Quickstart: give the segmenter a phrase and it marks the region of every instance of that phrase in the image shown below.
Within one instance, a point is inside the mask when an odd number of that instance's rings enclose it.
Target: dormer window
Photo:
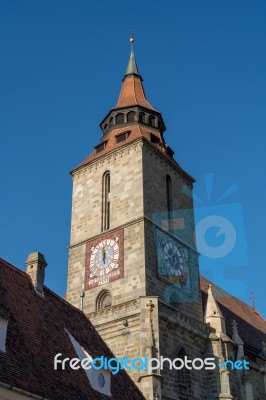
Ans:
[[[91,385],[94,390],[101,393],[106,396],[111,396],[111,374],[110,370],[102,369],[89,368],[84,370],[85,374],[86,374],[87,378]],[[74,349],[82,366],[82,362],[85,362],[85,364],[92,361],[93,359],[87,350],[83,348],[77,340],[66,330],[71,342]]]
[[[161,138],[159,138],[155,135],[151,133],[150,134],[150,138],[151,142],[157,145],[159,145],[160,139]]]
[[[172,158],[173,158],[174,152],[168,145],[167,147],[167,154]]]
[[[107,141],[104,142],[99,144],[100,145],[95,146],[96,154],[97,154],[103,151],[106,147]]]
[[[119,143],[124,141],[127,140],[130,134],[130,131],[126,131],[121,133],[117,135],[116,136],[116,143]]]
[[[103,373],[100,373],[98,376],[98,381],[100,388],[103,388],[105,385],[105,379]]]
[[[6,350],[6,339],[7,333],[8,321],[4,319],[0,318],[0,352],[5,352]]]

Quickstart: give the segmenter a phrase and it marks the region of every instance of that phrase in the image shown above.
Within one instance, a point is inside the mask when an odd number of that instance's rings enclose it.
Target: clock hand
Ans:
[[[105,248],[105,246],[102,250],[102,255],[103,263],[105,264],[106,255]]]

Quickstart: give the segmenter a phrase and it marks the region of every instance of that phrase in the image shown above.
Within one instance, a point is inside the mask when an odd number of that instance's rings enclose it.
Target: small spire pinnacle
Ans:
[[[135,57],[134,52],[133,44],[135,40],[133,34],[133,28],[131,32],[130,42],[131,48],[131,52],[129,61],[128,66],[126,72],[126,76],[132,74],[139,75],[138,69],[137,66]]]
[[[224,333],[225,334],[226,332],[224,318],[220,309],[214,297],[213,290],[213,286],[210,282],[208,288],[208,294],[205,312],[205,322],[209,324],[211,327],[215,329],[218,334]]]

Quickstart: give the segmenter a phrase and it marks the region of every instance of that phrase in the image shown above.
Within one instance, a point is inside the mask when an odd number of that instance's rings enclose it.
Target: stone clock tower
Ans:
[[[198,257],[194,243],[194,229],[193,206],[191,194],[194,179],[173,159],[174,152],[165,142],[164,136],[165,126],[162,116],[147,100],[132,48],[129,62],[117,103],[104,118],[100,124],[102,135],[100,141],[88,158],[72,171],[73,183],[73,197],[68,279],[67,301],[80,308],[82,294],[83,311],[89,318],[117,357],[126,356],[130,358],[148,356],[158,358],[162,355],[171,359],[184,356],[203,357],[210,329],[203,323],[203,319],[198,274]],[[171,371],[166,368],[150,373],[146,371],[130,371],[131,376],[148,399],[203,399],[204,377],[199,374]]]

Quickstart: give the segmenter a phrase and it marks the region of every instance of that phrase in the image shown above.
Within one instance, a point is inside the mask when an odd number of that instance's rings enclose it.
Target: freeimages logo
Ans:
[[[78,358],[61,358],[62,353],[58,353],[54,358],[54,369],[57,370],[60,364],[62,370],[65,370],[67,363],[71,369],[76,370],[83,368],[84,370],[88,370],[92,368],[96,370],[102,370],[102,369],[111,371],[114,376],[122,369],[128,370],[147,371],[150,373],[155,370],[162,370],[165,368],[172,370],[180,370],[184,368],[191,370],[193,369],[198,370],[204,369],[205,370],[213,370],[218,367],[225,370],[229,368],[232,369],[249,369],[249,363],[245,360],[238,360],[234,362],[230,360],[227,360],[223,363],[215,364],[215,358],[204,358],[206,359],[196,358],[191,360],[186,355],[184,359],[178,358],[172,359],[161,356],[159,359],[155,358],[148,358],[148,356],[142,357],[136,357],[133,359],[129,359],[125,356],[119,359],[115,358],[107,358],[103,356],[94,359],[84,358],[81,360]]]
[[[218,279],[229,292],[232,287],[239,292],[239,297],[244,297],[247,291],[247,287],[244,282],[228,278],[224,279],[224,272],[225,268],[239,267],[247,264],[248,260],[243,211],[240,203],[225,202],[229,196],[238,191],[238,187],[235,182],[217,198],[213,200],[213,193],[214,174],[205,174],[205,181],[207,200],[203,201],[197,194],[193,193],[193,199],[196,207],[161,213],[153,214],[157,255],[157,263],[159,276],[169,283],[164,293],[164,299],[168,301],[183,302],[196,301],[198,290],[198,267],[197,260],[199,256],[201,270],[211,270],[213,279]],[[183,186],[182,194],[189,199],[188,205],[191,201],[192,193],[188,186]]]

